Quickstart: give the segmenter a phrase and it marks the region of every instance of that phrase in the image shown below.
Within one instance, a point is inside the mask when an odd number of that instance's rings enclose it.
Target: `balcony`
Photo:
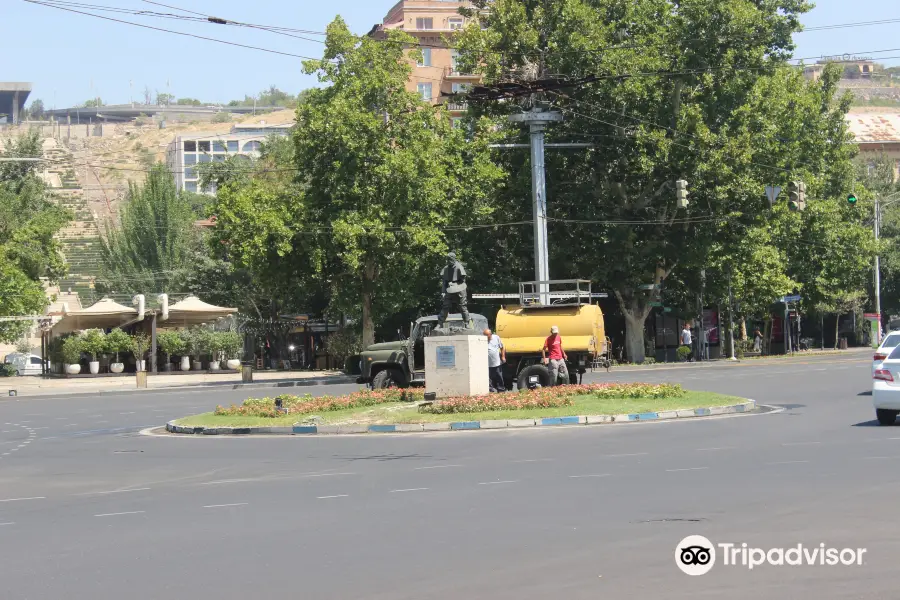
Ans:
[[[457,67],[454,65],[444,70],[446,71],[444,75],[445,79],[477,79],[481,77],[476,74],[463,73],[457,70]]]
[[[468,110],[468,104],[464,102],[451,102],[446,105],[448,111],[453,112],[464,112]]]

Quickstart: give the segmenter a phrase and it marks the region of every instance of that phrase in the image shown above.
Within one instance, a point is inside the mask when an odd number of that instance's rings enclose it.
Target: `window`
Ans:
[[[197,148],[197,144],[196,141],[185,141],[183,145],[184,145],[184,151],[187,152],[195,152]]]
[[[259,151],[260,147],[260,142],[256,141],[251,141],[244,144],[242,152],[255,152]]]
[[[458,73],[458,64],[459,54],[457,50],[451,50],[451,71],[454,73]]]
[[[471,87],[471,84],[463,83],[453,83],[451,87],[452,93],[457,94],[463,94],[468,92]]]
[[[895,360],[900,359],[900,346],[896,346],[890,354],[888,358],[890,360]]]
[[[196,193],[198,190],[198,186],[197,182],[186,182],[185,185],[185,191],[190,192]]]
[[[449,28],[452,30],[459,30],[463,28],[464,24],[464,19],[461,17],[450,17],[449,20]]]
[[[417,67],[428,67],[432,66],[432,55],[431,48],[424,48],[420,51],[422,52],[422,56],[421,60],[417,61]]]
[[[900,346],[900,334],[894,334],[892,333],[887,336],[882,343],[881,348],[895,348]]]
[[[30,359],[30,363],[33,365],[41,365],[41,358],[32,356]]]
[[[432,101],[432,83],[417,83],[417,91],[424,101]]]
[[[197,173],[195,168],[191,167],[186,167],[184,170],[184,175],[185,179],[196,179],[197,177]]]
[[[237,152],[239,147],[239,144],[237,140],[228,140],[227,143],[227,148],[228,152]]]
[[[433,24],[433,18],[429,17],[420,17],[416,19],[416,30],[430,30],[434,29]]]
[[[216,152],[224,152],[226,151],[225,142],[221,140],[218,140],[213,142],[213,151]]]
[[[223,154],[216,154],[218,155],[214,155],[213,160],[215,162],[224,162],[227,158],[228,157]]]
[[[199,162],[202,163],[207,163],[211,162],[211,156],[208,154],[200,154],[199,157]]]
[[[184,157],[184,164],[187,165],[193,165],[197,163],[197,155],[195,154],[185,154]]]
[[[198,143],[198,147],[199,151],[204,152],[209,152],[210,150],[210,142],[208,141],[201,141],[199,142]]]

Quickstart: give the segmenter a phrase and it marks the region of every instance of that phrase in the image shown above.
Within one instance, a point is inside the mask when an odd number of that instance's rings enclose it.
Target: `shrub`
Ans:
[[[157,342],[161,350],[166,355],[166,361],[170,362],[172,355],[179,355],[187,349],[185,342],[180,332],[171,330],[166,330],[158,333],[157,338]]]
[[[17,375],[17,370],[15,365],[7,363],[0,363],[0,377],[12,377]]]
[[[149,349],[151,340],[145,333],[137,333],[131,337],[131,351],[138,365],[138,370],[140,370],[139,362],[141,361],[148,350]]]
[[[100,329],[93,329],[83,332],[80,337],[81,351],[89,355],[92,361],[96,361],[99,355],[106,351],[105,335]]]
[[[360,333],[350,328],[345,328],[341,330],[329,335],[325,343],[326,348],[329,355],[334,358],[337,364],[344,364],[348,358],[363,351],[362,342]]]
[[[16,343],[15,347],[17,352],[23,354],[30,354],[33,349],[30,339],[23,339]]]
[[[212,116],[211,123],[226,123],[231,122],[232,118],[231,113],[226,111],[219,111]]]
[[[131,337],[119,328],[115,328],[110,333],[105,336],[105,353],[115,354],[115,362],[119,363],[119,353],[129,351],[131,346]]]
[[[680,346],[676,351],[677,358],[681,361],[686,361],[691,353],[691,349],[686,346]]]
[[[287,394],[280,395],[275,398],[248,399],[241,405],[233,405],[229,407],[216,406],[215,415],[232,415],[270,417],[283,416],[275,410],[275,399],[280,399],[284,410],[289,414],[308,414],[391,403],[420,401],[424,399],[424,393],[420,390],[385,389],[387,390],[366,390],[339,397],[330,396],[314,397],[310,395],[299,396]]]
[[[229,331],[220,334],[221,338],[221,348],[225,355],[226,359],[240,359],[243,352],[244,344],[243,337],[238,332]]]
[[[82,350],[82,343],[79,337],[74,335],[65,338],[61,344],[60,353],[60,357],[65,364],[77,364],[80,362]]]

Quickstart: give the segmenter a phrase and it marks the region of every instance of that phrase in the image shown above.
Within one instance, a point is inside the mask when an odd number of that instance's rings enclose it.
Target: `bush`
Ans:
[[[226,123],[231,122],[232,118],[231,113],[226,111],[220,111],[215,113],[211,120],[212,123]]]
[[[26,339],[22,339],[17,343],[15,347],[17,352],[23,354],[29,354],[32,352],[33,348],[30,340]]]
[[[244,344],[243,336],[237,332],[229,331],[220,334],[221,338],[221,349],[225,354],[226,360],[233,359],[240,359],[243,352]]]
[[[65,364],[77,364],[81,361],[82,345],[82,340],[77,336],[73,335],[65,338],[61,344],[60,353],[60,357]]]
[[[151,342],[150,337],[143,333],[137,333],[131,337],[131,351],[136,361],[137,362],[141,361],[148,350],[149,350]]]
[[[161,351],[167,356],[167,363],[171,360],[171,355],[179,355],[186,350],[186,345],[180,331],[167,330],[159,332],[157,336],[157,342]]]
[[[119,363],[119,353],[129,351],[131,346],[131,338],[129,335],[119,328],[115,328],[110,333],[105,336],[105,347],[104,352],[115,355],[115,362]]]
[[[344,364],[348,358],[362,352],[362,341],[360,333],[350,328],[345,328],[330,335],[325,342],[325,346],[328,354],[335,359],[336,364]]]
[[[81,347],[81,351],[89,355],[92,361],[96,361],[99,356],[106,351],[106,347],[105,334],[100,329],[91,329],[82,333],[80,337]]]
[[[691,349],[687,346],[680,346],[676,351],[677,358],[681,361],[686,361],[691,353]]]
[[[420,390],[385,389],[387,390],[366,390],[343,396],[334,397],[330,396],[314,397],[310,395],[298,396],[285,394],[275,397],[281,400],[283,409],[289,414],[308,414],[391,403],[420,401],[424,399],[424,393]],[[283,416],[275,410],[275,399],[274,398],[248,399],[241,405],[233,405],[229,407],[216,406],[215,415],[234,415],[268,417]]]
[[[15,365],[7,363],[0,363],[0,377],[12,377],[17,375],[17,370]]]

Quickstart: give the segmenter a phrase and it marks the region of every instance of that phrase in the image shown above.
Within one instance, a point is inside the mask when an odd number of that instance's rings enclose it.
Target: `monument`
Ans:
[[[467,308],[467,289],[465,268],[457,259],[455,253],[450,252],[447,257],[447,263],[441,272],[442,304],[437,326],[425,340],[425,369],[426,397],[438,399],[466,395],[483,395],[489,393],[488,353],[487,340],[481,332],[474,330]],[[452,308],[458,308],[462,321],[462,327],[447,327],[446,322]]]

